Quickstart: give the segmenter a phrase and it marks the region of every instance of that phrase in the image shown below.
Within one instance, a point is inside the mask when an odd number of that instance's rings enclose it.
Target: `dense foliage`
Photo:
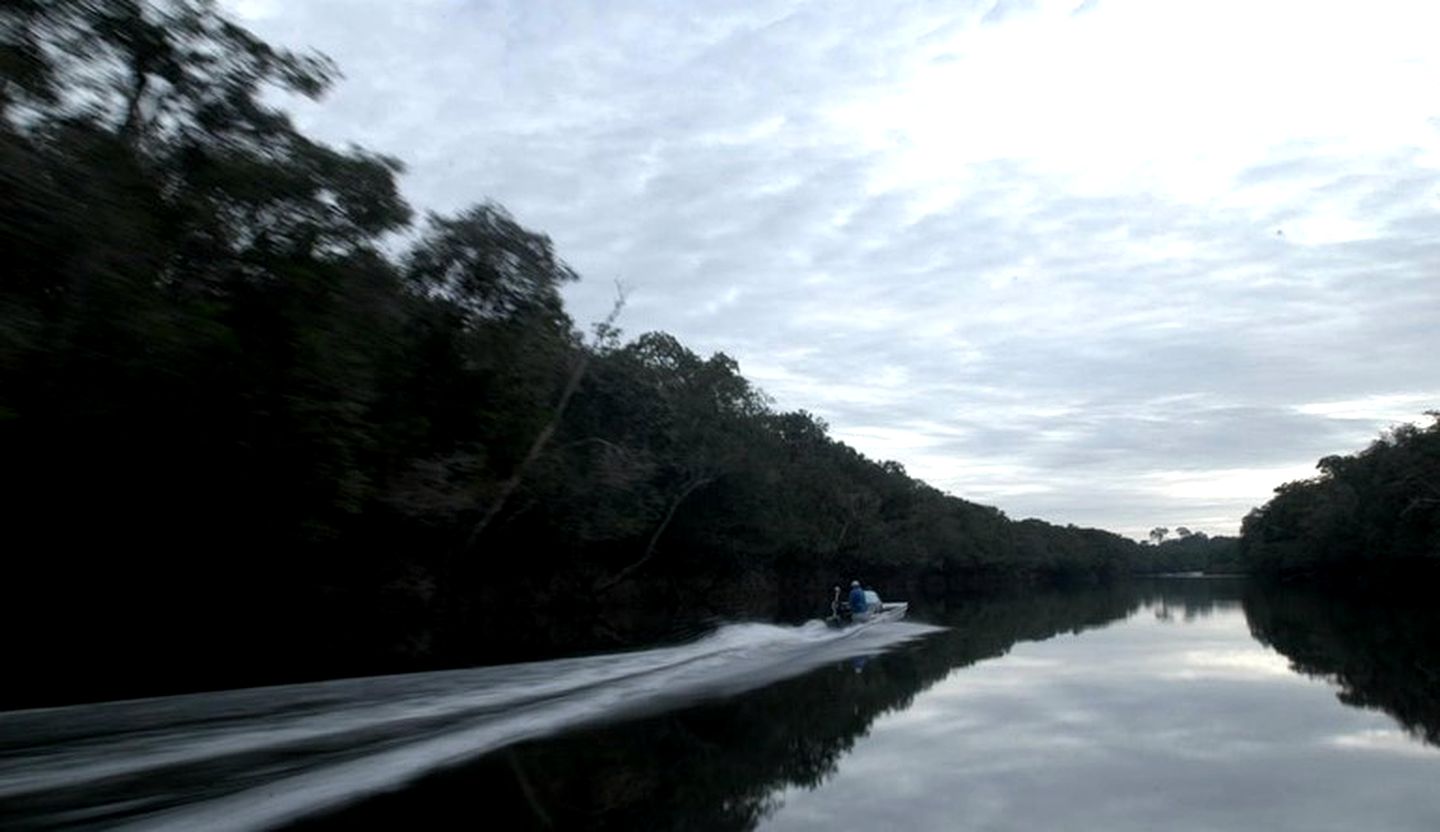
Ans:
[[[1427,428],[1403,424],[1355,455],[1326,457],[1318,462],[1319,476],[1282,485],[1267,504],[1251,512],[1243,521],[1241,542],[1243,559],[1254,571],[1273,576],[1332,574],[1388,575],[1440,568],[1440,414],[1431,414],[1436,418]]]
[[[672,612],[786,614],[785,603],[823,609],[830,581],[861,575],[884,591],[999,579],[1108,576],[1145,562],[1137,544],[1108,532],[1025,521],[947,495],[828,437],[824,422],[804,412],[777,413],[723,353],[703,358],[662,332],[625,341],[610,321],[584,336],[563,310],[561,287],[577,278],[549,242],[491,203],[424,220],[417,229],[396,185],[399,162],[358,149],[337,150],[304,137],[274,104],[280,93],[318,97],[336,75],[328,60],[273,49],[219,15],[211,0],[20,0],[0,9],[0,356],[0,497],[7,511],[3,596],[12,667],[56,695],[100,695],[513,658],[654,634]]]

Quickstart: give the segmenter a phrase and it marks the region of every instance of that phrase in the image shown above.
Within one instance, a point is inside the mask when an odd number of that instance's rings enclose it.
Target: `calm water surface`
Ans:
[[[776,790],[777,810],[759,825],[768,830],[810,829],[847,823],[863,827],[902,817],[910,829],[1293,829],[1297,830],[1440,829],[1440,750],[1382,710],[1343,705],[1334,679],[1315,678],[1292,670],[1292,659],[1257,640],[1251,628],[1270,639],[1283,627],[1286,646],[1327,664],[1311,671],[1340,672],[1346,649],[1365,649],[1365,633],[1349,633],[1362,642],[1338,642],[1322,598],[1280,598],[1291,618],[1280,620],[1259,594],[1247,606],[1218,586],[1216,597],[1174,589],[1147,599],[1125,618],[1095,629],[1017,645],[1008,655],[953,670],[902,708],[880,715],[817,788],[789,785]],[[1382,662],[1359,661],[1348,669],[1381,700],[1389,683],[1429,687],[1414,694],[1435,702],[1435,666],[1413,665],[1413,678],[1404,677],[1405,655],[1391,655],[1401,674],[1391,681],[1376,676]],[[1370,619],[1383,630],[1404,628],[1403,620]]]

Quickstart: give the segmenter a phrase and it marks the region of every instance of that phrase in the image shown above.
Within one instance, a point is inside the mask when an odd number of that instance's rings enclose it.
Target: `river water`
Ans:
[[[818,625],[731,624],[691,643],[644,651],[501,667],[341,681],[0,714],[0,826],[7,828],[353,828],[358,826],[631,829],[808,829],[904,825],[908,829],[1275,829],[1440,829],[1440,613],[1422,599],[1263,589],[1239,580],[1177,579],[917,605],[911,621],[837,632]]]

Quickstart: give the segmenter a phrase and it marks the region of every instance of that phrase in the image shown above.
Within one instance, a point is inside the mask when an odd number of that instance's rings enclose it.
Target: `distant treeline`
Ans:
[[[1203,532],[1191,533],[1182,528],[1180,537],[1159,541],[1153,546],[1140,546],[1132,561],[1132,572],[1143,574],[1156,574],[1198,572],[1213,574],[1238,574],[1248,571],[1240,556],[1238,538],[1230,536],[1209,536]]]
[[[1258,574],[1279,577],[1408,577],[1420,572],[1440,575],[1440,413],[1431,413],[1435,420],[1427,427],[1406,424],[1395,428],[1355,455],[1330,456],[1318,461],[1319,476],[1282,485],[1267,504],[1250,512],[1242,524],[1241,548],[1244,561]]]
[[[0,247],[0,498],[5,518],[0,580],[12,698],[28,684],[93,695],[520,658],[548,649],[626,642],[627,630],[593,624],[629,609],[725,614],[773,609],[779,596],[823,606],[829,582],[859,575],[891,595],[901,586],[955,586],[990,580],[1095,579],[1156,567],[1152,555],[1183,555],[1173,542],[1154,550],[1109,532],[1008,519],[998,510],[956,499],[829,438],[824,422],[804,412],[777,413],[725,354],[702,357],[662,332],[625,340],[610,320],[582,334],[563,310],[560,287],[577,278],[549,242],[490,203],[415,226],[395,183],[401,164],[359,148],[332,149],[299,133],[269,91],[318,97],[337,74],[327,59],[275,50],[224,18],[208,0],[21,0],[0,11]]]

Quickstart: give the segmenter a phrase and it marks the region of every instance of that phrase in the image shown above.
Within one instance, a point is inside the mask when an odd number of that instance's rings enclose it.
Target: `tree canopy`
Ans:
[[[0,283],[0,490],[10,520],[0,602],[10,632],[28,632],[11,662],[53,695],[102,695],[509,659],[660,635],[672,613],[797,615],[824,605],[830,581],[859,576],[892,597],[912,587],[1058,578],[1093,580],[1135,567],[1136,543],[1107,532],[1008,519],[1001,511],[955,498],[834,440],[812,413],[778,412],[726,354],[698,355],[664,332],[624,340],[610,321],[588,340],[564,311],[561,289],[578,277],[546,238],[491,202],[416,222],[398,186],[399,161],[358,148],[335,149],[305,136],[275,104],[275,92],[320,97],[338,75],[329,59],[275,49],[226,18],[212,0],[18,0],[0,8],[0,240],[8,259]],[[508,615],[535,626],[496,629]]]
[[[1256,571],[1273,576],[1368,573],[1377,575],[1440,566],[1440,413],[1431,413],[1432,423],[1424,427],[1408,424],[1395,427],[1358,454],[1326,456],[1317,463],[1317,477],[1281,485],[1269,502],[1249,513],[1243,522],[1241,543],[1243,559]]]

